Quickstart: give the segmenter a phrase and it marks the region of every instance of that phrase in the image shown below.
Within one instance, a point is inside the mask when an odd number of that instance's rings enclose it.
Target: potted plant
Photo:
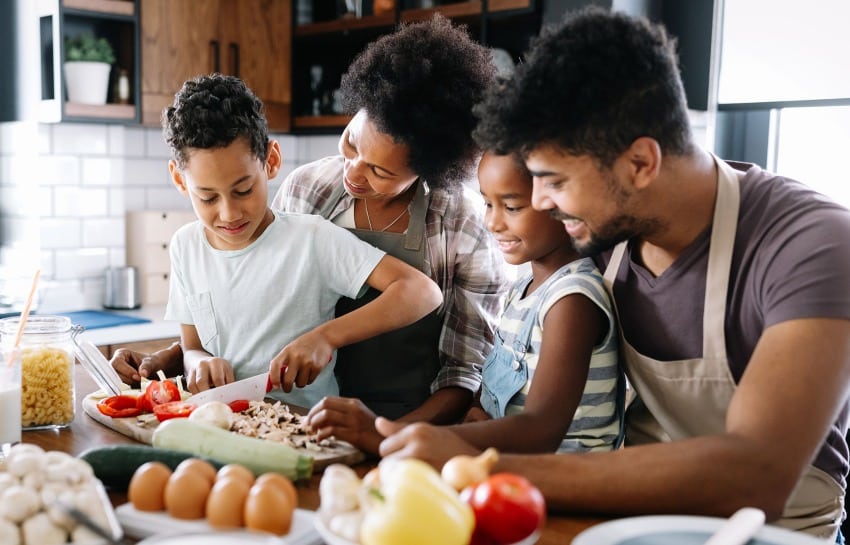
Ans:
[[[88,104],[105,104],[109,85],[109,78],[111,66],[116,60],[112,45],[104,38],[96,38],[90,31],[66,38],[64,70],[67,95],[67,101]]]

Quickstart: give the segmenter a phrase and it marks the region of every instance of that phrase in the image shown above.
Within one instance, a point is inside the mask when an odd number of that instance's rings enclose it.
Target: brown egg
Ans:
[[[295,506],[284,491],[276,485],[269,483],[264,484],[255,483],[250,490],[244,506],[244,518],[246,527],[250,529],[269,532],[278,535],[286,535],[290,530]]]
[[[216,482],[224,478],[235,477],[245,481],[249,486],[254,483],[255,478],[253,472],[243,465],[236,463],[232,463],[223,466],[218,471],[216,477]]]
[[[164,509],[164,491],[168,480],[172,473],[171,469],[161,462],[151,461],[138,467],[131,478],[128,489],[128,499],[135,508],[140,511],[160,511]]]
[[[210,487],[214,482],[217,474],[216,469],[212,464],[199,458],[187,458],[178,464],[174,471],[175,473],[186,470],[191,471],[196,471],[210,482]]]
[[[165,487],[164,500],[166,510],[173,517],[181,519],[199,519],[204,518],[206,503],[212,484],[200,471],[185,470],[173,472]]]
[[[244,507],[251,485],[242,478],[236,476],[226,477],[217,479],[207,498],[206,507],[206,517],[209,524],[215,528],[237,528],[244,526]]]
[[[286,477],[278,473],[270,472],[261,475],[256,479],[255,484],[265,485],[267,483],[275,486],[285,493],[288,498],[290,503],[294,506],[298,506],[298,498],[297,491],[294,484]]]

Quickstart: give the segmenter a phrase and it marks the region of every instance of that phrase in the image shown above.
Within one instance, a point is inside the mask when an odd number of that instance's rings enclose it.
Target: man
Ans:
[[[626,448],[614,452],[573,455],[503,456],[496,469],[524,474],[543,490],[550,508],[613,514],[684,513],[727,516],[744,505],[762,508],[773,523],[839,541],[847,468],[848,383],[850,368],[850,212],[798,183],[766,172],[756,166],[723,162],[694,145],[673,42],[661,27],[621,14],[592,9],[578,12],[538,38],[515,76],[493,92],[477,111],[481,120],[475,136],[484,144],[502,151],[520,150],[534,178],[534,207],[553,210],[582,254],[597,254],[620,319],[622,360],[637,397],[627,415]],[[474,451],[443,430],[418,424],[407,428],[379,419],[377,428],[386,435],[380,453],[418,456],[440,466],[444,452]]]

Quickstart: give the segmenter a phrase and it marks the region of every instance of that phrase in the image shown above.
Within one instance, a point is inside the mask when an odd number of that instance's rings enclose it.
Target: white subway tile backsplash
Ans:
[[[53,125],[53,152],[58,154],[103,155],[108,153],[108,143],[107,129],[108,125],[92,124],[62,123]]]
[[[39,252],[39,266],[41,270],[40,277],[39,286],[44,287],[48,286],[49,279],[53,278],[55,271],[55,250],[43,250]]]
[[[0,153],[5,154],[34,154],[38,144],[38,124],[32,121],[19,121],[15,122],[0,123]]]
[[[54,202],[54,196],[53,187],[45,187],[43,186],[38,188],[37,209],[37,215],[40,217],[49,217],[53,216],[55,211]]]
[[[108,213],[108,193],[106,189],[94,189],[74,187],[59,186],[54,189],[55,205],[55,216],[60,217],[79,217],[106,216]]]
[[[82,222],[82,245],[87,248],[118,247],[123,248],[125,244],[125,222],[123,216],[119,219],[84,219]]]
[[[52,151],[52,134],[51,125],[45,124],[38,124],[38,146],[37,151],[40,156],[49,155]]]
[[[111,125],[108,129],[108,147],[110,156],[117,157],[141,157],[145,156],[146,150],[145,148],[147,131],[141,127],[134,127],[119,125]]]
[[[79,161],[77,157],[65,155],[54,155],[56,156],[38,157],[39,168],[30,171],[34,182],[44,185],[56,185],[67,184],[78,185],[80,182],[80,170]]]
[[[103,248],[76,248],[78,249],[60,250],[56,250],[56,271],[55,278],[58,280],[102,277],[104,270],[109,265],[109,258],[107,249]]]
[[[125,176],[125,160],[121,158],[116,158],[98,157],[96,158],[84,157],[80,159],[82,172],[81,180],[84,185],[107,185],[112,186],[124,184]]]
[[[299,148],[301,148],[301,153],[298,158],[300,163],[306,163],[326,156],[335,155],[339,153],[338,147],[339,135],[323,135],[299,140]],[[304,146],[300,146],[303,141]]]
[[[122,241],[122,246],[119,248],[109,248],[108,251],[109,267],[121,267],[127,265],[126,252],[126,248],[124,245],[124,241]]]
[[[82,244],[81,233],[81,220],[74,218],[57,219],[43,218],[38,222],[39,228],[41,249],[75,248],[80,248]]]
[[[269,137],[276,140],[277,140],[280,146],[282,158],[284,162],[288,161],[295,162],[297,159],[297,146],[298,138],[292,135],[280,134],[274,135],[274,134]]]
[[[0,219],[0,230],[3,234],[3,243],[8,246],[26,248],[30,247],[35,248],[39,248],[39,236],[38,223],[37,219],[32,218],[7,216]]]
[[[162,158],[168,160],[170,157],[170,151],[163,137],[161,129],[150,129],[145,132],[146,148],[146,156],[153,158]]]
[[[73,311],[89,308],[92,308],[90,302],[86,300],[81,281],[78,279],[63,278],[50,281],[43,291],[39,311],[42,314],[46,314]]]
[[[7,216],[19,216],[36,215],[38,204],[36,200],[38,193],[29,188],[19,185],[11,185],[7,186],[0,186],[0,215]]]
[[[160,159],[126,159],[124,169],[126,185],[160,186],[168,188],[173,187],[169,173],[167,161]]]
[[[188,197],[183,196],[173,185],[165,188],[147,188],[147,210],[191,210],[191,204]]]
[[[140,187],[128,187],[119,192],[115,190],[112,195],[113,196],[111,204],[110,214],[114,216],[117,210],[112,206],[118,206],[118,202],[119,198],[121,209],[125,212],[148,210],[146,197],[147,189]]]

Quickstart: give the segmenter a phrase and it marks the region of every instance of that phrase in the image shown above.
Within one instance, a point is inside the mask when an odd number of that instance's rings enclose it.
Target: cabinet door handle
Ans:
[[[212,72],[216,73],[220,72],[220,48],[218,40],[210,40],[210,48],[212,60]]]
[[[240,69],[239,46],[237,43],[231,42],[229,45],[230,52],[232,65],[231,75],[238,77],[240,77]]]

